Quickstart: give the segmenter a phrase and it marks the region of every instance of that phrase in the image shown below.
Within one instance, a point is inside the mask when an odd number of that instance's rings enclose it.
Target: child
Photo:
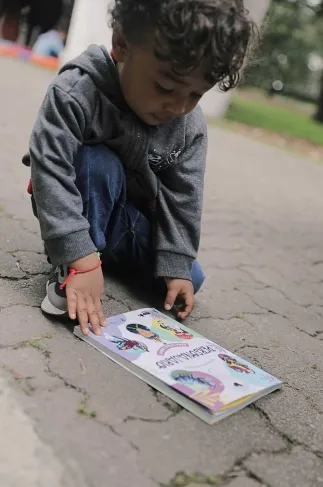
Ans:
[[[177,316],[184,320],[193,310],[194,295],[202,285],[204,276],[196,258],[199,245],[207,138],[206,123],[197,104],[203,95],[217,83],[225,91],[237,85],[255,30],[243,6],[242,0],[121,0],[117,0],[112,8],[113,46],[111,55],[104,47],[92,46],[79,57],[65,66],[49,88],[31,136],[30,156],[32,184],[30,189],[35,213],[39,220],[43,240],[51,262],[58,269],[47,285],[47,295],[42,304],[43,312],[54,315],[68,314],[71,319],[78,319],[83,333],[88,334],[88,322],[99,336],[106,321],[100,305],[104,281],[98,251],[105,265],[116,264],[120,272],[131,269],[143,273],[159,284],[166,296],[164,309],[171,310],[177,298],[184,300],[184,308]]]

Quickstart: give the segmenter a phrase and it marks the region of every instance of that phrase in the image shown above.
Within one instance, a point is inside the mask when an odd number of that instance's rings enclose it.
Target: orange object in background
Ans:
[[[33,53],[31,49],[25,46],[17,44],[7,41],[0,41],[0,55],[20,59],[47,69],[58,71],[59,67],[59,59],[57,58],[47,56],[43,56]]]
[[[43,56],[37,55],[32,53],[29,59],[30,62],[49,69],[58,70],[59,66],[59,62],[57,58],[47,56]]]
[[[11,57],[19,57],[19,53],[18,52],[16,48],[15,50],[14,44],[8,44],[10,43],[1,45],[0,43],[0,54]]]

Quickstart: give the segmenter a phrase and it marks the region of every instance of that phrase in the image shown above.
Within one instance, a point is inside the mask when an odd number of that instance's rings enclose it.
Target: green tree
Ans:
[[[292,94],[304,94],[312,84],[313,74],[309,67],[310,56],[314,54],[323,55],[323,21],[320,15],[323,11],[322,0],[272,0],[266,23],[266,28],[260,51],[258,62],[246,72],[246,83],[263,88],[269,93],[277,89],[284,89],[284,92]]]

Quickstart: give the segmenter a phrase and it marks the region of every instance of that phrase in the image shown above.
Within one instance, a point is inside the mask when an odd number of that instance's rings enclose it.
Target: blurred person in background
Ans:
[[[52,30],[40,35],[36,41],[33,47],[33,52],[38,55],[45,56],[54,57],[58,58],[64,49],[65,47],[65,43],[67,36],[66,32],[58,30]]]
[[[63,14],[63,0],[29,0],[28,3],[30,7],[27,17],[27,21],[28,27],[25,42],[26,46],[31,46],[36,31],[39,36],[53,30],[60,20]]]
[[[74,4],[74,0],[63,0],[62,14],[58,22],[55,27],[39,35],[34,44],[32,49],[34,54],[42,56],[48,56],[58,58],[64,50],[67,38],[68,33]]]

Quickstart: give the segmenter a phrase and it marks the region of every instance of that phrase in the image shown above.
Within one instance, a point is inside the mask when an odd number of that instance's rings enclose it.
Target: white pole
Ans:
[[[66,47],[61,57],[61,65],[81,54],[91,44],[104,44],[109,50],[111,47],[111,40],[112,34],[111,30],[108,26],[108,17],[107,13],[109,0],[75,0]]]
[[[74,10],[72,16],[67,44],[61,59],[62,64],[72,59],[80,54],[91,44],[104,44],[109,50],[111,47],[111,41],[112,33],[108,23],[107,6],[110,0],[75,0]],[[232,93],[222,93],[218,89],[214,89],[204,96],[201,102],[201,106],[206,116],[215,117],[221,117],[225,115],[231,99]],[[269,6],[270,0],[245,0],[245,5],[250,11],[251,16],[260,26]]]

